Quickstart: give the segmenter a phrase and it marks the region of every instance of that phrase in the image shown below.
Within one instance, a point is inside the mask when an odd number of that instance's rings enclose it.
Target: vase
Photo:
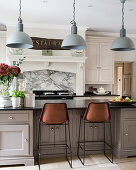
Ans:
[[[0,84],[0,96],[7,97],[9,97],[9,84]]]
[[[21,98],[20,97],[14,98],[16,97],[12,97],[12,107],[21,107]]]

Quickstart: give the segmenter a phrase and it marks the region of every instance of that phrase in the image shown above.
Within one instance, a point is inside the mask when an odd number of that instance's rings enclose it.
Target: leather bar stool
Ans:
[[[112,138],[112,134],[111,123],[110,119],[111,119],[109,107],[109,103],[108,102],[104,102],[102,103],[89,103],[88,108],[87,108],[85,113],[83,117],[82,115],[80,118],[79,132],[78,141],[77,155],[83,165],[84,165],[85,161],[85,152],[88,151],[94,151],[94,150],[87,150],[86,148],[86,144],[93,142],[103,142],[104,144],[104,154],[112,164],[113,162],[113,153]],[[97,123],[103,123],[104,125],[104,141],[86,141],[86,135],[85,137],[86,130],[86,126],[84,126],[88,123],[92,124]],[[106,142],[105,125],[107,123],[109,123],[110,137],[111,142],[110,144]],[[80,140],[81,136],[81,123],[83,120],[83,139],[82,141]],[[107,157],[106,151],[107,150],[111,150],[112,154],[111,160],[108,156]],[[83,152],[83,158],[82,160],[79,154],[79,150],[80,148]],[[95,151],[99,151],[100,150],[96,150]],[[105,147],[107,146],[108,148]]]
[[[65,130],[65,143],[56,143],[54,138],[54,143],[52,144],[48,144],[47,146],[64,146],[65,148],[66,154],[66,158],[71,168],[72,168],[72,156],[71,145],[70,134],[69,119],[68,114],[67,107],[66,103],[46,103],[43,108],[40,118],[39,123],[38,140],[38,160],[39,170],[40,170],[40,158],[42,154],[41,153],[41,147],[44,145],[41,145],[41,126],[44,125],[46,126],[51,125],[60,125],[64,126]],[[68,146],[67,139],[67,128],[68,130],[69,145]],[[68,149],[70,152],[70,161],[68,158]],[[54,137],[55,135],[55,130],[54,132]],[[46,147],[46,145],[45,143],[44,147]],[[45,153],[44,155],[46,155]]]

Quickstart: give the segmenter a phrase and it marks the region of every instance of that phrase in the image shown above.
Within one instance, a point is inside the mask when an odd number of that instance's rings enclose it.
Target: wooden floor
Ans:
[[[79,160],[75,157],[73,159],[73,167],[72,169],[77,170],[136,170],[136,157],[134,158],[118,159],[114,159],[114,164],[110,163],[103,155],[91,155],[86,158],[85,166],[83,166]],[[52,158],[48,159],[42,159],[41,162],[41,170],[71,170],[70,166],[69,165],[65,158]],[[21,166],[11,167],[1,167],[0,170],[38,170],[38,166],[36,165],[32,167]]]

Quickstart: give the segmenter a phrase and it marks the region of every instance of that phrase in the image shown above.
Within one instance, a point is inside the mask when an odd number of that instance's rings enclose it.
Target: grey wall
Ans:
[[[68,90],[74,92],[75,92],[75,86],[76,78],[76,74],[72,73],[63,72],[48,70],[38,70],[40,71],[35,71],[31,72],[31,71],[22,73],[24,78],[25,78],[26,84],[26,89],[29,90]]]

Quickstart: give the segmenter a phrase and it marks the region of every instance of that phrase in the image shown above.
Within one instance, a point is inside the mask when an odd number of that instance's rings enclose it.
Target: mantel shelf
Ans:
[[[85,59],[86,61],[87,57],[81,57],[65,56],[50,56],[34,55],[8,55],[7,58],[9,61],[18,61],[19,57],[20,58],[26,57],[25,62],[29,61],[36,62],[68,62],[81,63],[85,63]]]

